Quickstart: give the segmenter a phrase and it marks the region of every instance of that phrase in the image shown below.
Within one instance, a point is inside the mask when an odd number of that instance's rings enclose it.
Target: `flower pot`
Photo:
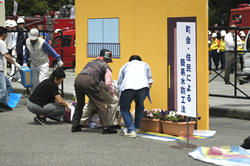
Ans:
[[[187,136],[187,122],[179,122],[165,121],[161,121],[162,126],[163,130],[164,135],[165,134],[179,136]],[[196,121],[190,121],[189,124],[189,136],[192,136],[194,131],[194,126],[195,128]]]
[[[140,131],[147,132],[151,132],[162,133],[162,127],[161,123],[159,119],[151,119],[143,118],[141,122],[141,126]]]

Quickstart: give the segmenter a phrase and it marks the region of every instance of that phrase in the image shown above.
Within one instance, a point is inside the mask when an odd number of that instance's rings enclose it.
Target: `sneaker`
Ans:
[[[240,79],[239,84],[242,85],[246,83],[248,83],[248,81],[246,80],[241,80]]]
[[[127,128],[125,127],[121,127],[121,133],[123,136],[126,132],[127,134]]]
[[[79,125],[75,126],[73,125],[71,129],[71,132],[80,132],[81,130],[81,126]]]
[[[102,134],[115,134],[118,132],[112,128],[108,127],[104,127],[102,130]]]
[[[1,102],[0,103],[0,108],[5,110],[8,111],[12,110],[13,109],[6,104]]]
[[[40,118],[43,123],[48,124],[49,124],[46,119],[46,117],[42,117],[44,118]]]
[[[125,137],[136,138],[136,133],[137,132],[133,131],[129,133],[124,133],[124,135]]]
[[[42,125],[46,125],[46,123],[39,117],[35,117],[34,120],[35,121],[40,124]]]

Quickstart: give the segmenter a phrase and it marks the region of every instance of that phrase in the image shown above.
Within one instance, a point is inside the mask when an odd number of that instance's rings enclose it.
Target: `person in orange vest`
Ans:
[[[225,52],[226,48],[225,39],[226,31],[224,30],[222,30],[220,36],[221,36],[219,49],[217,50],[219,57],[221,65],[220,69],[224,69],[225,67],[226,60],[225,59]]]
[[[216,68],[214,69],[217,70],[218,70],[219,61],[219,57],[217,51],[219,48],[220,42],[217,38],[217,34],[216,33],[212,33],[211,49],[211,52],[213,60],[214,63]]]

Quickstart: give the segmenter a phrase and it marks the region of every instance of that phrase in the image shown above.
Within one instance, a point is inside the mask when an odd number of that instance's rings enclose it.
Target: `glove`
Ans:
[[[220,53],[220,49],[219,50],[218,48],[217,53]]]
[[[21,69],[21,68],[20,64],[16,63],[14,64],[20,71]]]
[[[23,67],[28,67],[27,63],[25,63],[24,62]]]
[[[58,67],[62,67],[63,66],[63,62],[61,60],[57,62],[58,66]]]
[[[70,107],[69,103],[65,102],[67,103],[67,107],[65,107],[69,110],[71,110],[71,105]]]

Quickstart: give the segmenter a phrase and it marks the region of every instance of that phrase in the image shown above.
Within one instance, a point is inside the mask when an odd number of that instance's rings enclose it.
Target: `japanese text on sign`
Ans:
[[[177,94],[177,100],[178,106],[177,113],[185,116],[196,117],[197,102],[196,89],[196,24],[192,22],[177,22]]]

